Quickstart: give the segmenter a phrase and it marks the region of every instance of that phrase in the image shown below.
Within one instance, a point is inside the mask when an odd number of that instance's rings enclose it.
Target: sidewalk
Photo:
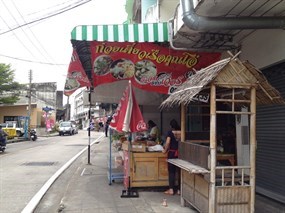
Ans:
[[[150,188],[146,189],[138,188],[139,198],[121,198],[122,190],[124,190],[123,182],[115,181],[110,186],[107,174],[108,170],[107,164],[109,153],[109,138],[103,136],[98,144],[94,144],[91,148],[91,165],[87,165],[87,153],[82,154],[67,171],[62,174],[52,186],[40,203],[34,212],[46,213],[53,212],[57,209],[58,212],[77,213],[117,212],[142,213],[148,212],[181,213],[194,213],[196,211],[189,208],[180,206],[180,196],[176,195],[172,196],[164,194],[162,188],[154,190]],[[166,197],[168,206],[166,207],[162,206],[163,200]],[[98,135],[103,135],[103,133],[98,133]],[[56,209],[54,205],[57,205]]]
[[[34,212],[41,213],[57,212],[76,213],[89,213],[106,212],[143,213],[147,212],[152,213],[187,213],[193,213],[197,211],[189,207],[182,207],[180,204],[180,196],[176,195],[164,195],[162,188],[138,188],[139,198],[121,198],[122,191],[124,188],[122,182],[113,182],[110,186],[107,174],[108,170],[107,163],[109,159],[109,138],[102,137],[99,142],[91,147],[90,164],[87,164],[87,157],[86,152],[77,159],[71,167],[61,175],[42,200]],[[285,206],[274,203],[267,198],[261,196],[257,196],[255,213],[276,212],[285,212]],[[163,199],[167,199],[167,207],[163,206]],[[115,152],[113,151],[113,157]]]

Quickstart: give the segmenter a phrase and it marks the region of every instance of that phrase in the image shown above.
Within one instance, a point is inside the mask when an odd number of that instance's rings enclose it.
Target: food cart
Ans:
[[[122,149],[124,150],[123,158],[124,156],[124,182],[125,188],[129,189],[133,187],[152,186],[160,186],[167,185],[168,180],[167,175],[167,169],[166,154],[159,152],[152,153],[148,152],[148,146],[150,143],[146,141],[139,141],[130,138],[134,138],[132,134],[138,132],[142,132],[147,130],[147,127],[142,116],[141,112],[136,100],[131,81],[130,81],[124,92],[120,102],[115,112],[112,117],[109,127],[119,132],[125,132],[125,140],[122,145]]]
[[[133,142],[131,148],[131,153],[132,154],[128,155],[128,146],[126,142],[124,142],[122,147],[124,151],[124,173],[128,173],[127,167],[130,166],[130,187],[151,187],[168,186],[168,179],[167,158],[167,154],[160,152],[151,152],[147,151],[147,147],[146,143],[142,142]],[[124,182],[127,187],[128,182],[124,181]]]
[[[284,104],[284,100],[280,96],[279,92],[270,85],[263,74],[248,62],[242,62],[236,58],[236,56],[231,55],[232,57],[215,63],[197,72],[191,77],[162,103],[161,107],[172,107],[178,104],[181,106],[181,142],[179,146],[179,158],[169,160],[169,162],[181,168],[181,205],[190,204],[200,212],[220,213],[235,212],[254,212],[255,197],[256,163],[256,104]],[[223,123],[227,120],[227,116],[234,115],[235,121],[239,122],[242,115],[249,119],[249,126],[242,129],[244,138],[243,143],[248,142],[248,163],[241,163],[237,152],[227,154],[222,151],[218,152],[218,136],[219,130],[223,130],[218,119],[223,115],[227,115],[221,119]],[[203,113],[208,115],[208,119],[201,119],[201,122],[207,123],[208,130],[200,134],[196,134],[189,132],[189,124],[193,124],[191,114],[195,112],[188,109],[195,104],[201,105],[200,117]],[[224,161],[228,161],[226,165],[221,164]],[[245,106],[249,110],[243,110]]]

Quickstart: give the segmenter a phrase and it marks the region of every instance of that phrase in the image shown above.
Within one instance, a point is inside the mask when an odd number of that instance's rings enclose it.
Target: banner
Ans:
[[[75,92],[78,88],[86,86],[91,86],[90,82],[83,68],[80,59],[79,61],[79,57],[75,49],[73,49],[73,51],[70,64],[69,65],[68,72],[65,84],[64,91],[64,95],[69,96]]]
[[[122,80],[130,80],[135,87],[145,90],[155,92],[166,94],[170,94],[174,92],[176,88],[182,84],[185,80],[199,70],[221,59],[221,53],[200,53],[174,50],[169,47],[165,47],[161,44],[149,43],[115,42],[103,42],[91,41],[90,45],[92,60],[92,70],[93,86],[95,87],[101,84],[109,83]]]

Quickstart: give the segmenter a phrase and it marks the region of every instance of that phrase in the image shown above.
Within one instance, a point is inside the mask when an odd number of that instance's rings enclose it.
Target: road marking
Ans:
[[[84,173],[86,168],[84,168],[80,176],[83,176]]]
[[[66,163],[51,177],[34,196],[29,202],[26,206],[22,211],[21,213],[33,213],[35,209],[44,195],[57,178],[76,160],[80,155],[88,149],[88,146],[87,146],[83,149]],[[103,137],[103,135],[102,135],[97,138],[97,139],[93,141],[90,145],[92,145],[97,142],[97,141]]]

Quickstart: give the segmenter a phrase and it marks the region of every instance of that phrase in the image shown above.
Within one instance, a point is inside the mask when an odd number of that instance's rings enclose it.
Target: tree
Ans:
[[[11,69],[11,66],[6,64],[0,63],[0,103],[8,104],[12,104],[18,101],[21,91],[23,88],[23,86],[19,84],[20,83],[14,81],[14,70]]]

